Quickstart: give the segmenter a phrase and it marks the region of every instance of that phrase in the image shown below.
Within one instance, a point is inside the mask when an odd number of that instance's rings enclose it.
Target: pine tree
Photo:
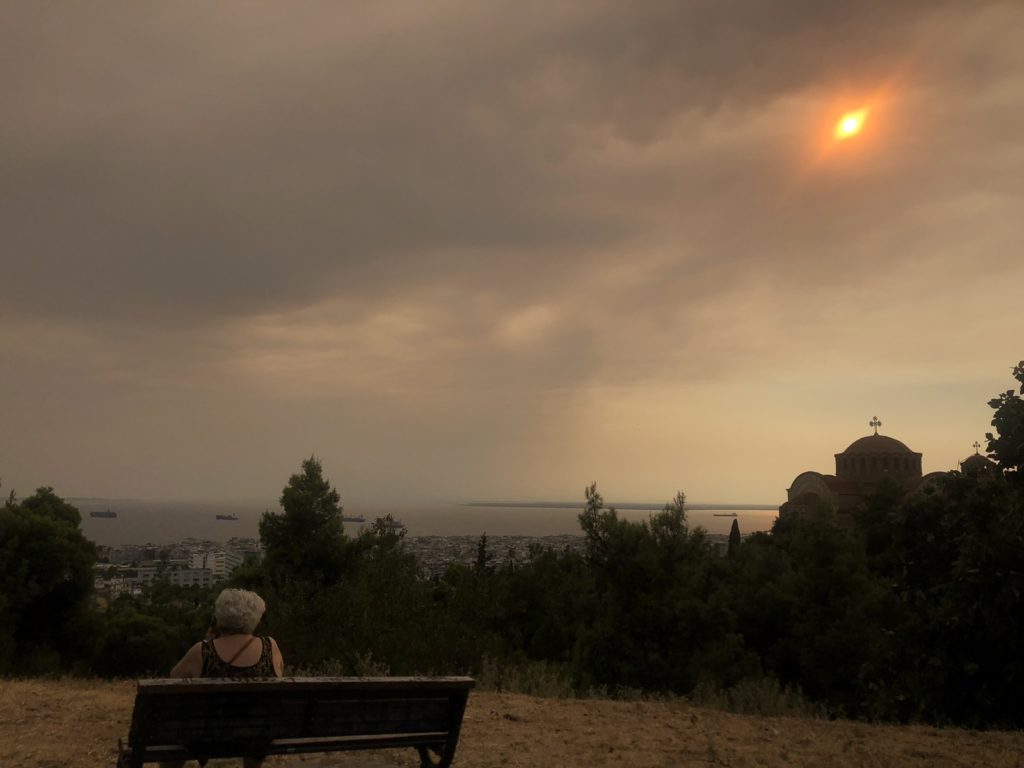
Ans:
[[[728,544],[728,555],[733,555],[739,548],[741,541],[741,536],[737,518],[734,519],[730,530]]]
[[[264,512],[259,525],[267,572],[273,581],[300,581],[314,584],[333,583],[339,578],[345,555],[345,540],[339,494],[323,476],[322,464],[314,456],[302,462],[302,472],[291,476],[280,498],[282,513]]]

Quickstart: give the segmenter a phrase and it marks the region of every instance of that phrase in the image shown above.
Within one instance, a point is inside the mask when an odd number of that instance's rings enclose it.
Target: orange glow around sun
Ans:
[[[859,133],[862,129],[867,116],[867,109],[863,109],[856,111],[847,113],[842,116],[836,125],[834,132],[835,138],[839,140],[847,139]]]

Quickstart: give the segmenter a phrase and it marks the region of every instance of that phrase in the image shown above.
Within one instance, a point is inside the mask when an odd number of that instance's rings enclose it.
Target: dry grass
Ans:
[[[488,768],[626,765],[638,767],[729,766],[733,768],[762,766],[907,768],[916,767],[1024,768],[1024,732],[979,732],[921,727],[894,727],[806,719],[741,716],[696,708],[682,702],[541,699],[515,694],[476,692],[471,695],[455,765],[465,768]],[[133,701],[134,683],[72,680],[70,681],[0,681],[0,766],[7,768],[92,768],[114,765],[117,738],[126,734]],[[321,766],[418,766],[413,750],[376,754],[351,754],[271,759],[268,766]],[[231,760],[212,765],[235,765]]]

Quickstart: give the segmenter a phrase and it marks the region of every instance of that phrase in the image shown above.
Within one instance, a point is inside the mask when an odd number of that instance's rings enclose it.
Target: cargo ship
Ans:
[[[355,515],[353,516],[343,516],[342,521],[346,523],[355,523],[362,524],[366,522],[366,518],[362,515]]]
[[[114,511],[109,510],[103,511],[93,511],[89,513],[90,517],[97,518],[116,518],[118,515],[118,513]]]
[[[238,519],[237,515],[233,514],[216,514],[215,516],[217,520],[235,521],[239,520]]]

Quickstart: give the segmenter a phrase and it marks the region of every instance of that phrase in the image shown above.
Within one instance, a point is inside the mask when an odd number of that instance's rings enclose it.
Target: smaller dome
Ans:
[[[923,490],[930,486],[937,487],[945,479],[949,477],[949,473],[942,471],[933,471],[923,476],[917,484],[916,488]]]
[[[979,471],[987,470],[995,467],[995,463],[987,457],[976,453],[967,458],[960,463],[961,471],[966,474],[975,473]]]
[[[848,454],[910,454],[915,453],[901,441],[883,435],[873,434],[854,441],[843,453]]]

